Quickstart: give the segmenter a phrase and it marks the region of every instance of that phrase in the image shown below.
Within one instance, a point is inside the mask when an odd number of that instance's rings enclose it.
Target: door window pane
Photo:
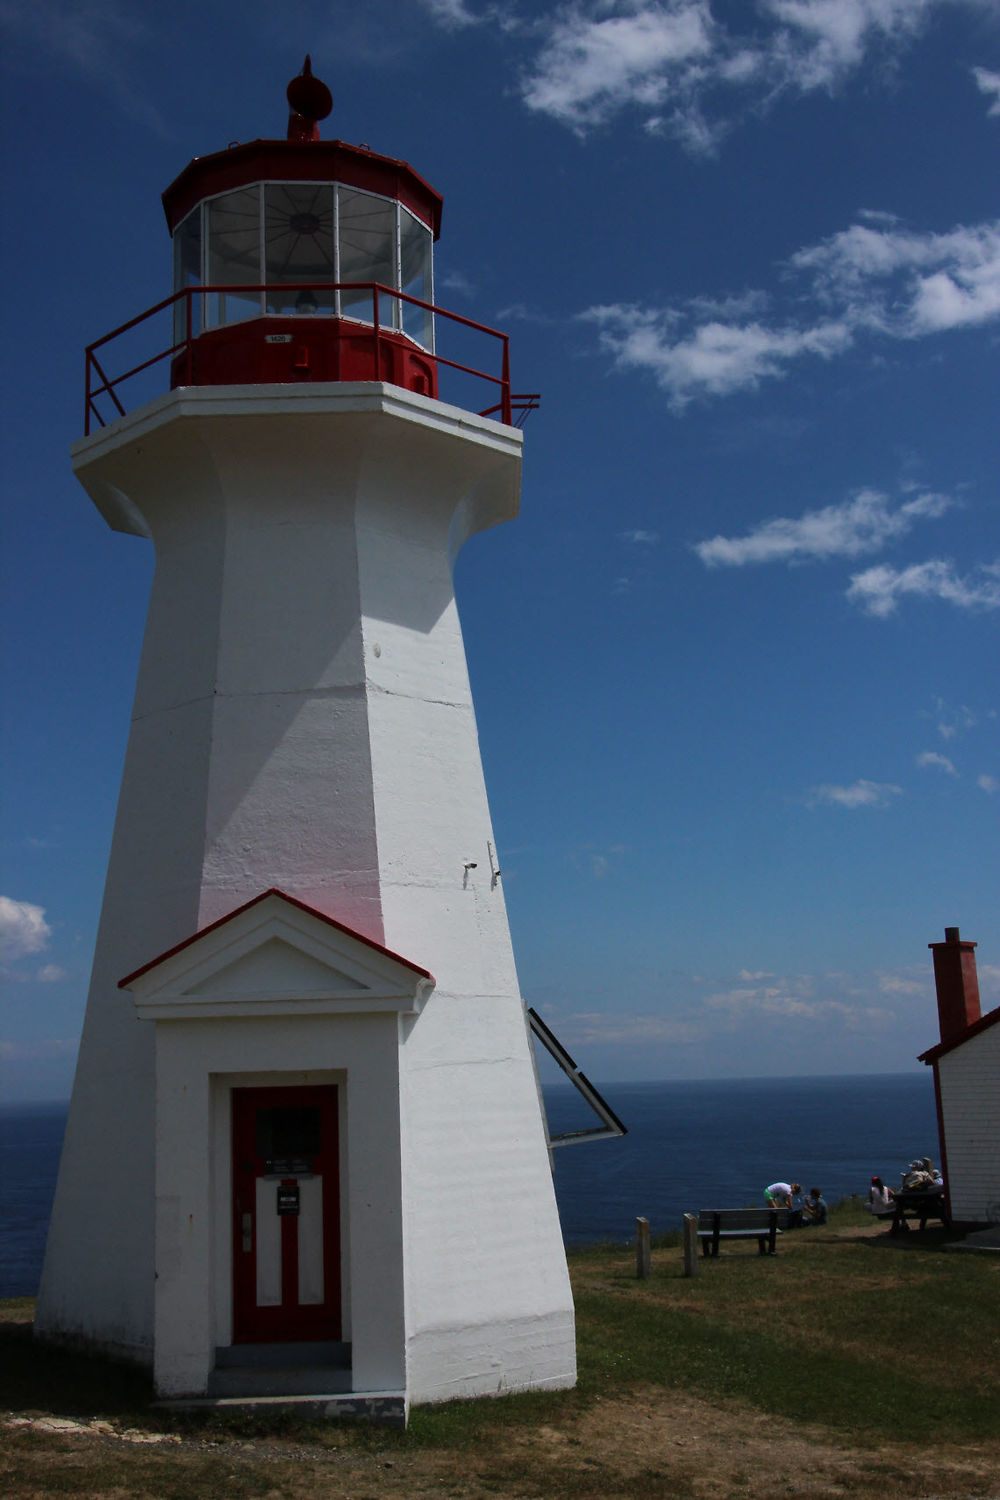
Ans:
[[[212,326],[258,316],[261,310],[260,292],[256,290],[262,280],[260,258],[260,187],[255,186],[213,199],[209,202],[207,231],[208,245],[207,280],[211,285],[233,285],[238,289],[231,292],[214,294],[207,298],[206,322]],[[245,292],[238,290],[242,284],[249,289]]]
[[[432,272],[432,235],[430,230],[405,209],[400,207],[400,231],[401,291],[429,302],[433,301]],[[433,321],[430,311],[402,302],[402,329],[412,338],[427,348],[433,347]]]
[[[270,285],[278,283],[288,290],[267,293],[267,310],[272,313],[333,312],[334,292],[318,288],[302,291],[303,284],[335,281],[333,230],[333,190],[330,184],[273,184],[265,187],[265,280]]]
[[[258,1108],[256,1112],[256,1147],[258,1156],[274,1158],[313,1157],[319,1155],[321,1150],[321,1113],[319,1106],[281,1106],[266,1108]]]
[[[341,283],[376,282],[397,288],[395,204],[369,194],[346,188],[339,188],[339,279]],[[373,301],[370,286],[353,291],[349,288],[341,290],[341,307],[345,316],[371,322]],[[398,300],[385,294],[379,297],[379,320],[381,326],[397,327]]]

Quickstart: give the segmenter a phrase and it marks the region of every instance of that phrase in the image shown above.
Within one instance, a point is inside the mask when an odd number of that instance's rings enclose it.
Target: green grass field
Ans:
[[[1000,1256],[949,1252],[943,1229],[893,1240],[853,1203],[837,1206],[827,1227],[783,1235],[776,1257],[758,1257],[753,1241],[734,1245],[686,1279],[678,1243],[657,1244],[650,1280],[638,1281],[630,1246],[598,1246],[570,1256],[577,1308],[579,1383],[574,1392],[529,1394],[414,1409],[407,1433],[298,1419],[284,1414],[259,1416],[177,1413],[151,1408],[149,1384],[141,1374],[96,1360],[35,1346],[30,1337],[30,1303],[5,1303],[0,1324],[0,1406],[15,1416],[52,1415],[169,1435],[181,1441],[133,1452],[107,1438],[69,1438],[7,1427],[2,1477],[8,1494],[207,1495],[218,1492],[222,1465],[227,1495],[390,1494],[629,1496],[644,1473],[643,1494],[766,1494],[751,1466],[735,1489],[704,1489],[691,1453],[722,1466],[760,1427],[854,1455],[881,1495],[1000,1495],[1000,1343]],[[905,1455],[962,1464],[964,1454],[976,1457],[964,1490],[935,1468],[921,1488]],[[640,1406],[648,1416],[626,1448],[601,1434],[615,1411],[620,1430]],[[856,1487],[841,1475],[830,1489],[781,1487],[782,1494],[843,1493]],[[682,1406],[692,1434],[690,1454],[675,1419]],[[375,1466],[381,1474],[374,1490],[356,1484]],[[744,1434],[724,1447],[723,1430]],[[339,1473],[349,1460],[354,1476]]]

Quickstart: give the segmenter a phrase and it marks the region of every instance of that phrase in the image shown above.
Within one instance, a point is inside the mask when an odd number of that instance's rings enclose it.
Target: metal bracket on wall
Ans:
[[[627,1129],[598,1091],[577,1066],[570,1055],[532,1007],[528,1007],[527,1012],[532,1033],[542,1044],[601,1121],[601,1125],[590,1129],[564,1132],[550,1136],[551,1147],[600,1139],[621,1137],[627,1133]]]

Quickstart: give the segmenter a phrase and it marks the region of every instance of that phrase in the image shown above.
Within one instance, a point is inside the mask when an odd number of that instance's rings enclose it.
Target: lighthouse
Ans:
[[[453,559],[469,535],[517,516],[522,443],[503,336],[435,308],[432,270],[442,199],[406,162],[318,135],[331,98],[307,62],[290,87],[288,138],[256,141],[193,160],[163,194],[176,271],[172,296],[88,350],[87,435],[73,447],[74,472],[111,528],[152,540],[156,564],[87,1008],[38,1306],[37,1332],[151,1366],[159,1396],[180,1399],[277,1396],[404,1421],[410,1403],[574,1384],[574,1318],[529,1025],[515,970],[452,578]],[[489,368],[445,352],[451,323],[497,352]],[[116,345],[148,330],[153,346],[114,374]],[[131,407],[127,389],[162,370],[162,389]]]

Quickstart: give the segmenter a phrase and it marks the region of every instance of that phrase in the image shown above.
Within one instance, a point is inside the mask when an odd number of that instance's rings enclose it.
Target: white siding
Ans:
[[[947,1158],[948,1184],[953,1218],[964,1221],[1000,1222],[1000,1023],[972,1037],[941,1058],[938,1064]]]

